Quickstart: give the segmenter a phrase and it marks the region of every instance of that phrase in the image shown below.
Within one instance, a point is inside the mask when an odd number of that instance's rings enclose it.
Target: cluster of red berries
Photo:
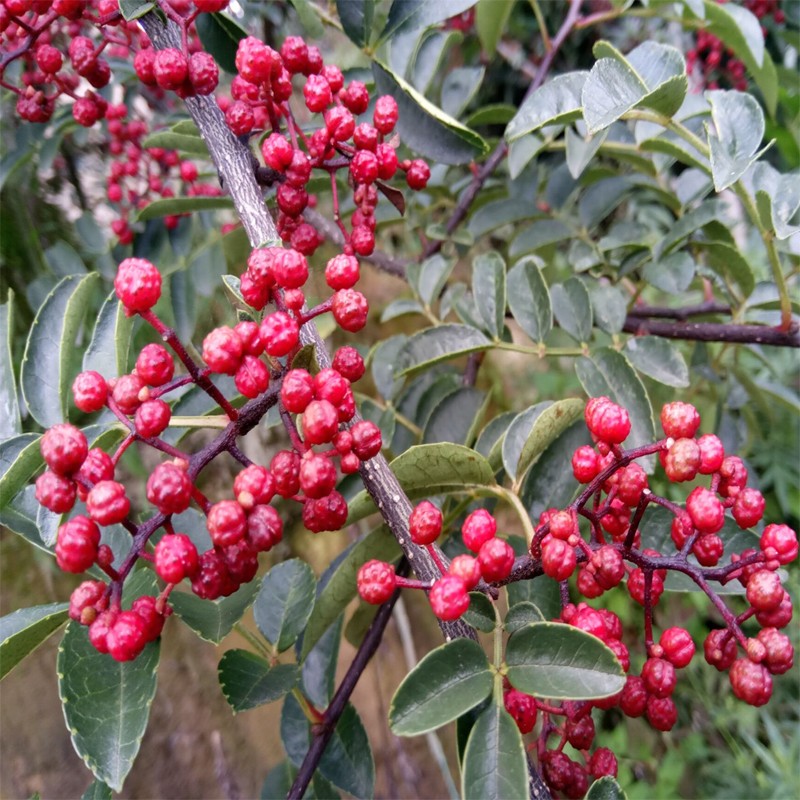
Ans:
[[[462,525],[463,542],[476,556],[465,553],[454,557],[445,570],[432,546],[442,532],[443,517],[441,511],[429,501],[423,501],[412,510],[409,520],[409,531],[413,543],[429,548],[443,575],[430,585],[428,597],[434,613],[441,620],[454,620],[463,615],[470,603],[468,592],[475,588],[482,579],[488,583],[502,581],[509,577],[516,558],[512,547],[503,539],[497,536],[497,521],[486,509],[479,509],[469,514]],[[357,585],[360,596],[368,602],[378,604],[386,601],[397,586],[417,585],[396,576],[392,565],[374,560],[363,565],[357,576]]]
[[[121,244],[130,244],[133,240],[133,232],[129,223],[129,213],[143,208],[151,202],[155,195],[164,199],[174,197],[178,188],[182,196],[218,196],[222,190],[214,183],[203,183],[198,180],[199,174],[197,165],[189,160],[182,160],[177,151],[154,147],[142,148],[142,141],[149,132],[148,124],[140,119],[128,119],[129,111],[125,104],[113,104],[108,107],[106,118],[109,137],[108,151],[112,157],[108,166],[107,199],[119,209],[119,217],[110,223]],[[165,224],[168,229],[174,229],[180,219],[176,214],[165,217]]]
[[[36,479],[36,497],[41,504],[58,515],[70,513],[78,499],[85,501],[86,513],[69,518],[57,531],[56,556],[60,568],[76,574],[96,565],[112,578],[110,586],[94,580],[80,585],[73,595],[71,616],[90,627],[90,639],[97,648],[119,660],[133,659],[152,638],[158,636],[169,608],[165,602],[173,586],[187,579],[196,595],[210,600],[228,595],[256,576],[259,553],[268,551],[283,538],[283,522],[270,503],[278,496],[303,503],[303,522],[310,531],[339,530],[347,518],[347,502],[335,489],[338,478],[336,461],[344,475],[358,470],[360,463],[377,455],[383,447],[379,428],[367,420],[343,429],[357,411],[351,384],[363,376],[366,367],[358,351],[345,345],[335,353],[332,367],[313,374],[301,368],[285,370],[276,359],[297,353],[300,322],[282,311],[265,317],[260,325],[251,320],[213,330],[204,340],[202,352],[209,369],[200,371],[174,336],[152,311],[161,296],[162,278],[157,268],[146,259],[130,258],[120,263],[114,289],[127,314],[140,314],[171,345],[191,374],[176,377],[174,356],[160,343],[147,344],[138,355],[134,371],[111,381],[94,371],[80,372],[72,386],[76,406],[86,414],[108,408],[130,431],[113,456],[98,448],[90,449],[84,433],[68,423],[52,427],[41,438],[41,450],[47,469]],[[170,424],[172,411],[163,395],[192,381],[218,399],[207,375],[214,372],[234,375],[239,392],[252,399],[265,393],[273,380],[280,380],[279,401],[294,448],[278,452],[267,467],[249,463],[234,479],[233,498],[211,504],[196,487],[189,460],[160,437]],[[118,458],[135,441],[142,441],[172,456],[153,470],[146,484],[146,498],[162,516],[150,525],[148,538],[162,526],[165,532],[151,553],[144,549],[148,542],[136,539],[134,558],[124,561],[131,566],[138,557],[152,561],[157,574],[168,586],[160,598],[139,598],[129,611],[121,611],[119,586],[125,577],[114,569],[112,551],[102,542],[101,527],[124,523],[134,533],[142,529],[129,521],[131,504],[123,484],[114,479]],[[255,251],[251,264],[261,264],[261,277],[272,275],[272,300],[282,303],[289,292],[297,292],[309,273],[304,255],[271,247]],[[205,514],[212,547],[201,554],[187,534],[174,531],[170,516],[186,511],[193,499]],[[296,325],[288,341],[275,316],[281,313]],[[228,403],[224,408],[232,420],[237,414]],[[298,415],[300,433],[292,416]]]
[[[139,46],[147,37],[135,23],[127,23],[120,14],[118,0],[3,0],[0,4],[0,52],[4,70],[14,60],[21,60],[23,68],[17,85],[5,82],[5,86],[17,94],[17,112],[23,120],[46,123],[52,116],[57,99],[62,96],[71,97],[73,118],[81,125],[90,127],[106,116],[108,105],[105,99],[95,91],[104,88],[110,81],[111,73],[109,62],[104,56],[127,58],[131,47]]]
[[[286,37],[279,52],[251,36],[240,41],[236,57],[237,74],[231,84],[232,99],[221,97],[219,102],[231,131],[240,136],[268,127],[273,131],[262,141],[261,152],[265,163],[276,175],[277,226],[282,239],[304,255],[312,255],[320,242],[317,231],[304,220],[303,213],[312,201],[306,189],[314,168],[333,176],[338,169],[349,169],[356,207],[351,219],[351,231],[347,230],[338,215],[338,199],[334,193],[334,210],[345,240],[344,254],[368,256],[374,251],[375,210],[380,182],[391,179],[399,169],[405,171],[408,186],[415,190],[424,189],[430,175],[429,167],[421,160],[399,161],[395,149],[397,142],[392,135],[398,119],[398,103],[389,95],[376,99],[371,122],[356,120],[369,109],[370,95],[365,84],[354,80],[346,85],[341,70],[334,65],[326,65],[318,49],[297,36]],[[292,78],[303,76],[303,96],[307,112],[323,115],[323,125],[309,133],[298,125],[289,103],[293,93]],[[280,128],[285,121],[288,137]]]

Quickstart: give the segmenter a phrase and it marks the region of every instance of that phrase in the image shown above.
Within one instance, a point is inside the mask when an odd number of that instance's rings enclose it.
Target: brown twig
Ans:
[[[777,328],[766,326],[746,324],[673,321],[647,319],[629,314],[622,329],[626,332],[641,335],[649,334],[674,339],[714,342],[724,342],[765,345],[796,348],[800,347],[800,330],[796,324],[788,331],[782,331]]]

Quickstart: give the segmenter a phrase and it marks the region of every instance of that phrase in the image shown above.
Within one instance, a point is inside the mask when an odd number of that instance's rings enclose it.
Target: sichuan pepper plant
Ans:
[[[349,698],[381,641],[402,589],[422,591],[445,639],[410,671],[392,698],[388,724],[396,736],[420,736],[455,721],[461,795],[480,798],[620,796],[634,778],[605,734],[635,717],[662,733],[682,729],[679,677],[702,659],[740,703],[764,707],[793,667],[791,565],[797,559],[796,376],[797,321],[798,141],[787,122],[798,99],[781,81],[798,22],[778,3],[633,3],[395,2],[276,3],[244,16],[226,1],[3,0],[0,10],[0,79],[8,111],[4,198],[29,177],[58,208],[65,193],[81,207],[73,235],[47,224],[42,251],[21,197],[8,200],[19,230],[3,234],[9,276],[3,323],[0,521],[78,578],[68,601],[21,609],[0,619],[2,676],[65,624],[56,667],[67,727],[100,792],[121,791],[147,726],[162,638],[180,623],[218,644],[237,625],[252,649],[228,649],[219,664],[220,688],[235,712],[281,701],[281,734],[288,761],[267,774],[261,796],[304,797],[307,790],[373,796],[376,777],[369,736]],[[319,576],[292,551],[298,525],[315,534],[346,530],[351,540]],[[337,653],[345,617],[357,653],[337,685]],[[363,273],[372,287],[402,278],[402,296],[370,306]],[[705,614],[703,626],[681,622],[679,593],[692,593]],[[267,459],[251,443],[268,430],[282,443]],[[230,481],[211,481],[224,457],[237,466]],[[238,625],[251,606],[258,635]],[[123,699],[112,708],[97,699],[108,693]]]

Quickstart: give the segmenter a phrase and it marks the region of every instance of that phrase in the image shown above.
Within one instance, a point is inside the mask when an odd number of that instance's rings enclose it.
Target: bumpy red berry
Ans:
[[[244,537],[246,529],[246,516],[244,511],[237,501],[225,500],[212,505],[207,516],[206,524],[214,544],[223,547],[234,544]]]
[[[282,497],[291,497],[299,493],[299,473],[301,460],[299,455],[293,451],[283,450],[275,454],[270,463],[270,470],[275,480],[275,490]]]
[[[302,415],[302,423],[304,438],[308,444],[322,444],[332,441],[338,430],[339,424],[339,418],[335,407],[328,400],[313,400],[306,408]]]
[[[160,344],[152,343],[145,346],[141,351],[136,361],[136,373],[145,384],[154,387],[162,386],[173,378],[174,370],[174,360],[167,350]]]
[[[254,507],[247,516],[247,530],[246,537],[255,550],[259,552],[265,552],[269,550],[281,541],[283,533],[283,523],[278,513],[272,506],[260,504]]]
[[[160,399],[151,399],[142,403],[136,411],[134,419],[137,433],[144,438],[151,438],[159,436],[169,425],[171,414],[170,406],[164,401]]]
[[[166,534],[157,544],[155,550],[155,569],[160,578],[168,583],[178,583],[187,577],[191,579],[195,575],[199,565],[197,549],[186,534],[178,534]]]
[[[625,409],[611,401],[606,396],[590,400],[585,409],[585,417],[588,428],[598,440],[612,444],[618,444],[625,440],[630,432],[631,425],[628,413]]]
[[[495,537],[497,530],[497,523],[493,516],[485,509],[479,509],[470,513],[462,525],[462,535],[465,545],[472,551],[477,553],[486,542]]]
[[[461,578],[464,582],[467,589],[470,590],[476,586],[481,578],[480,564],[477,559],[467,554],[461,554],[453,558],[448,568],[448,573]]]
[[[434,543],[441,533],[443,517],[441,511],[429,501],[423,501],[413,509],[409,518],[409,530],[412,540],[419,545],[426,545]]]
[[[768,570],[759,570],[752,575],[747,583],[746,596],[749,603],[758,611],[768,612],[774,610],[781,604],[784,591],[778,574]]]
[[[242,341],[238,334],[231,327],[223,326],[212,330],[205,338],[203,342],[202,357],[212,371],[224,374],[234,375],[239,367],[243,356],[244,349]]]
[[[699,446],[692,438],[677,439],[667,452],[664,459],[664,467],[667,477],[674,482],[680,482],[693,480],[697,474],[701,462],[701,458]]]
[[[77,408],[86,413],[96,412],[104,407],[108,393],[108,386],[102,375],[94,371],[86,371],[79,374],[75,379],[72,386],[74,401]]]
[[[587,445],[583,445],[576,450],[572,457],[572,467],[575,478],[581,483],[588,483],[595,478],[600,469],[599,456],[591,446]]]
[[[348,512],[347,502],[339,492],[333,491],[326,496],[316,499],[309,499],[303,506],[303,523],[308,530],[315,533],[340,530],[346,521]]]
[[[88,625],[92,623],[98,614],[97,608],[105,596],[106,584],[101,581],[89,580],[81,583],[71,594],[69,608],[69,617],[81,624]]]
[[[446,575],[436,580],[429,594],[429,600],[434,613],[438,618],[447,621],[451,621],[460,617],[468,609],[470,600],[463,580],[455,575]]]
[[[686,509],[695,528],[702,533],[717,533],[724,525],[724,507],[714,493],[703,487],[696,487],[686,499]]]
[[[546,575],[558,581],[567,580],[575,570],[576,564],[576,549],[560,539],[552,538],[542,544],[542,568]]]
[[[760,539],[760,547],[767,557],[777,559],[780,564],[785,565],[797,558],[798,552],[798,543],[797,534],[787,525],[772,524],[765,527]]]
[[[287,313],[279,311],[271,314],[263,320],[260,330],[261,336],[266,352],[273,357],[281,357],[286,355],[296,347],[299,341],[299,327],[296,320]]]
[[[330,459],[322,455],[309,453],[302,459],[299,473],[300,487],[306,496],[315,499],[328,495],[334,488],[336,481],[336,470]]]
[[[758,707],[766,704],[771,697],[773,688],[772,678],[768,669],[762,664],[756,663],[746,658],[740,658],[734,662],[730,669],[729,677],[734,694],[741,700],[751,705]]]
[[[660,698],[653,696],[649,696],[647,700],[646,711],[647,719],[654,728],[660,731],[666,732],[671,730],[677,722],[678,715],[677,708],[671,697]]]
[[[356,349],[352,347],[346,346],[338,349],[334,355],[332,366],[336,370],[344,377],[352,382],[356,382],[364,375],[365,369],[364,360]]]
[[[704,655],[706,662],[720,671],[725,671],[733,664],[736,658],[737,650],[736,643],[733,637],[727,629],[716,629],[709,632],[704,642]]]
[[[491,538],[482,545],[478,554],[478,559],[484,579],[489,582],[504,580],[510,573],[514,563],[514,550],[505,540],[498,538]]]
[[[378,455],[382,447],[382,436],[379,428],[373,422],[366,420],[362,420],[354,425],[350,430],[353,441],[352,447],[353,451],[361,461],[366,461]]]
[[[358,291],[350,289],[341,289],[334,294],[332,300],[332,313],[338,325],[348,332],[356,332],[362,329],[367,322],[368,306],[366,298]]]
[[[763,495],[757,490],[753,488],[745,488],[737,494],[732,510],[732,514],[738,525],[742,528],[750,528],[756,525],[760,521],[763,516],[765,508],[765,501]]]
[[[134,660],[140,654],[147,642],[148,636],[147,626],[143,618],[134,611],[123,611],[116,618],[114,622],[109,628],[106,638],[106,645],[108,653],[115,660],[121,662]]]
[[[690,404],[678,401],[664,405],[661,412],[661,422],[665,435],[674,439],[689,438],[693,437],[700,425],[700,416],[696,408]]]
[[[111,480],[105,480],[96,484],[88,494],[86,502],[87,511],[92,519],[99,524],[105,526],[120,523],[125,519],[130,510],[130,501],[127,496],[125,488],[121,483]]]
[[[397,102],[389,95],[384,95],[377,99],[373,116],[374,127],[381,133],[385,135],[391,133],[398,121],[399,112]]]
[[[685,629],[678,627],[670,627],[663,632],[660,639],[660,644],[663,651],[663,655],[675,668],[682,668],[687,666],[690,662],[695,652],[695,645],[689,633]]]
[[[724,447],[719,437],[713,434],[706,434],[698,438],[697,442],[700,452],[700,463],[698,470],[702,475],[712,474],[720,468],[724,459]]]
[[[63,476],[69,476],[79,470],[88,453],[88,444],[85,436],[80,430],[69,424],[64,423],[55,425],[46,431],[40,441],[40,451],[48,467],[54,472]]]
[[[160,298],[162,282],[161,274],[153,264],[145,259],[139,258],[127,258],[120,263],[114,283],[116,294],[129,313],[147,311],[153,307]]]
[[[537,708],[533,697],[517,690],[512,688],[505,692],[503,697],[505,709],[509,713],[516,723],[521,733],[526,734],[533,730],[535,726],[537,718]]]
[[[100,532],[96,524],[91,520],[83,516],[75,516],[59,528],[55,550],[58,566],[65,571],[73,573],[79,573],[89,569],[96,560],[100,539]]]
[[[165,462],[157,466],[148,479],[146,486],[146,495],[148,500],[164,514],[177,514],[186,510],[191,502],[192,483],[185,470],[173,463]]]
[[[40,504],[54,513],[61,514],[69,512],[74,505],[77,495],[77,489],[75,481],[47,470],[37,478],[35,485],[35,497]]]
[[[386,602],[392,595],[396,587],[396,577],[394,569],[390,564],[376,560],[372,560],[365,563],[359,570],[357,576],[357,586],[359,594],[366,602],[377,605]]]

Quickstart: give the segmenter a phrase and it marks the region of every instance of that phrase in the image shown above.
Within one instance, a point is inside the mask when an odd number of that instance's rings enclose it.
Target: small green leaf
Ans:
[[[580,343],[586,342],[591,338],[593,318],[590,296],[583,282],[574,275],[563,284],[557,284],[551,287],[550,292],[554,315],[560,326],[564,330],[574,339]]]
[[[381,33],[379,41],[383,41],[387,39],[393,34],[429,27],[466,11],[474,5],[478,0],[437,0],[436,4],[425,0],[393,0],[384,29]]]
[[[718,219],[724,218],[724,207],[719,200],[709,200],[704,202],[696,208],[688,212],[678,219],[663,238],[659,241],[654,249],[654,258],[661,259],[676,245],[706,225]]]
[[[389,715],[391,729],[398,736],[413,736],[435,729],[455,719],[478,704],[492,691],[493,679],[485,653],[478,643],[467,639],[456,639],[428,653],[406,677],[398,688],[392,700]]]
[[[565,431],[545,451],[527,475],[522,487],[521,498],[532,518],[537,519],[546,508],[563,508],[572,500],[575,495],[578,484],[570,468],[565,468],[574,452],[580,446],[591,442],[590,436],[583,420],[576,422]]]
[[[260,585],[259,580],[255,580],[245,585],[228,597],[213,601],[203,600],[187,592],[173,592],[170,596],[170,604],[178,616],[204,640],[217,644],[229,633],[254,601]]]
[[[305,660],[312,648],[357,594],[356,577],[358,571],[363,564],[372,559],[376,559],[389,562],[394,561],[400,554],[399,545],[386,526],[380,526],[365,536],[352,547],[329,578],[316,600],[314,611],[304,632],[300,659]]]
[[[655,287],[673,295],[683,295],[690,285],[695,275],[695,265],[691,256],[686,251],[678,251],[659,259],[654,259],[645,265],[642,272],[644,279]]]
[[[452,70],[445,76],[441,91],[441,107],[445,113],[454,118],[459,118],[480,89],[485,73],[485,67],[459,67]]]
[[[308,0],[289,0],[290,4],[294,7],[302,27],[306,34],[313,39],[323,38],[325,30],[319,17],[315,4]]]
[[[382,94],[391,94],[398,103],[399,111],[398,131],[405,144],[413,150],[439,163],[455,165],[464,163],[484,155],[488,150],[488,144],[476,133],[463,125],[432,104],[401,77],[395,74],[386,66],[374,61],[372,66],[378,92]],[[425,4],[437,8],[444,3]]]
[[[490,348],[492,343],[482,332],[468,325],[452,324],[445,324],[435,327],[426,329],[415,334],[406,341],[398,357],[396,371],[400,375],[413,374],[432,365],[454,358]]]
[[[499,339],[505,326],[506,292],[506,268],[505,263],[501,255],[495,251],[491,251],[479,255],[473,260],[472,283],[472,289],[477,307],[486,329],[495,340]]]
[[[689,386],[689,371],[683,356],[678,348],[668,340],[654,336],[632,337],[627,341],[624,350],[626,355],[633,366],[640,372],[666,385],[681,388]]]
[[[306,625],[314,607],[316,584],[314,573],[306,563],[298,559],[292,559],[276,565],[265,576],[254,607],[254,615],[256,623],[264,636],[281,652],[291,647]]]
[[[39,444],[40,435],[32,433],[23,433],[0,442],[0,508],[4,508],[25,486],[44,463]]]
[[[133,320],[125,314],[124,309],[115,292],[111,292],[101,308],[97,318],[91,340],[83,358],[83,371],[93,370],[108,378],[116,378],[128,372],[128,357],[130,349]]]
[[[375,1],[371,0],[336,0],[336,7],[343,28],[348,37],[359,47],[369,44],[371,36]]]
[[[470,604],[463,617],[467,623],[478,630],[487,633],[492,632],[495,628],[495,619],[494,608],[491,601],[481,592],[474,591],[469,593],[470,600]]]
[[[517,471],[523,449],[538,416],[550,405],[550,401],[544,401],[519,412],[510,424],[502,440],[502,464],[509,477],[513,480],[517,478]]]
[[[526,257],[517,262],[508,273],[508,304],[512,315],[528,336],[535,342],[543,342],[552,328],[553,316],[549,290],[541,272],[542,263],[536,257]]]
[[[461,793],[464,800],[527,800],[529,796],[528,779],[528,763],[522,736],[515,722],[505,708],[495,703],[491,703],[480,715],[471,730],[464,755],[462,770]]]
[[[436,406],[426,422],[423,433],[423,444],[442,442],[451,442],[459,444],[468,444],[468,439],[477,417],[484,403],[485,393],[472,387],[460,387],[445,396],[441,402]]]
[[[413,500],[441,493],[457,492],[466,486],[479,485],[490,485],[494,483],[494,472],[488,461],[479,453],[465,446],[449,443],[438,443],[412,446],[391,462],[390,466],[407,495]],[[365,490],[359,493],[350,503],[347,524],[351,524],[376,511],[376,507]]]
[[[800,182],[794,174],[781,175],[776,169],[766,162],[758,162],[754,167],[752,175],[753,186],[756,191],[756,198],[763,224],[774,231],[778,240],[787,238],[800,230],[800,221],[798,212],[800,211]]]
[[[502,447],[504,436],[517,414],[513,412],[506,412],[491,420],[482,430],[475,445],[475,449],[487,459],[492,469],[496,472],[502,468]]]
[[[221,688],[228,702],[235,712],[248,710],[279,699],[292,690],[299,680],[299,667],[294,664],[278,664],[272,667],[262,658],[246,650],[233,649],[226,652],[220,661],[218,669]]]
[[[103,781],[115,791],[120,791],[137,755],[147,724],[156,689],[156,674],[159,657],[159,642],[151,642],[134,661],[116,662],[108,655],[98,653],[89,641],[86,629],[73,621],[68,625],[59,650],[57,665],[59,688],[67,727],[71,734],[73,745],[97,779]]]
[[[14,372],[14,363],[11,346],[13,340],[14,322],[14,292],[9,289],[7,302],[0,306],[0,442],[22,432],[16,380]]]
[[[584,407],[584,402],[576,398],[568,398],[548,404],[536,417],[520,454],[515,471],[516,481],[520,480],[539,457],[563,432],[582,416]]]
[[[110,787],[102,781],[94,780],[84,792],[81,797],[81,800],[112,800],[113,793]]]
[[[758,151],[764,135],[765,123],[762,109],[753,96],[742,92],[717,90],[705,92],[711,106],[711,113],[716,133],[708,132],[711,166],[715,190],[720,192],[732,185],[745,173],[760,155]]]
[[[171,130],[162,130],[148,135],[143,141],[143,145],[148,148],[162,148],[172,150],[176,150],[185,154],[209,158],[209,152],[206,144],[199,134],[181,133]]]
[[[166,216],[184,214],[201,211],[233,209],[233,201],[227,196],[211,197],[199,197],[179,197],[157,200],[149,204],[139,212],[136,219],[141,222]]]
[[[145,0],[119,0],[119,10],[126,21],[133,21],[143,16],[147,13],[154,10],[156,6],[156,2],[148,2]]]
[[[470,127],[476,127],[481,125],[500,124],[507,124],[513,117],[517,110],[515,106],[508,104],[498,103],[484,106],[471,113],[466,120],[466,124]]]
[[[39,646],[67,621],[69,603],[54,603],[33,607],[20,609],[12,613],[0,618],[0,680],[4,677],[19,663]]]
[[[621,691],[625,683],[625,675],[613,652],[598,638],[581,630],[561,623],[541,622],[529,624],[512,635],[506,647],[506,662],[508,666],[508,679],[515,688],[538,697],[567,700],[585,700],[609,696]]]
[[[239,41],[247,37],[247,31],[229,16],[221,13],[205,13],[198,15],[195,21],[198,36],[205,50],[210,53],[221,68],[230,74],[237,74],[235,59]]]
[[[556,77],[530,94],[506,128],[505,137],[509,143],[544,126],[569,123],[580,118],[583,103],[581,97],[589,72],[570,72]]]
[[[37,312],[27,340],[21,371],[21,387],[30,413],[42,427],[50,427],[65,420],[71,401],[70,383],[72,378],[70,368],[75,350],[77,333],[88,309],[89,298],[99,279],[97,272],[82,276],[74,275],[63,278],[49,294]]]
[[[627,315],[627,301],[626,296],[620,288],[616,286],[605,285],[598,283],[590,283],[589,291],[593,315],[594,324],[606,333],[612,335],[622,331]]]
[[[455,261],[451,259],[445,259],[439,253],[425,260],[421,265],[418,280],[418,291],[420,298],[427,306],[431,306],[440,296],[443,288],[455,265]]]
[[[393,301],[385,307],[381,314],[380,321],[382,324],[389,321],[408,314],[424,314],[424,310],[421,304],[416,300],[409,298],[402,298]]]
[[[512,633],[531,623],[546,621],[540,609],[533,603],[529,601],[522,601],[510,607],[504,622],[504,627],[508,633]]]
[[[655,440],[655,428],[651,403],[642,382],[624,355],[610,348],[603,348],[594,352],[590,358],[583,357],[576,363],[576,372],[584,389],[590,397],[607,396],[628,410],[631,422],[631,432],[625,443],[625,447],[636,447],[651,443]],[[649,457],[640,461],[643,466],[652,470],[653,458]]]
[[[506,28],[512,10],[516,0],[479,0],[476,7],[475,18],[475,27],[482,47],[489,59],[494,56],[498,44]]]
[[[755,288],[755,276],[748,261],[736,246],[724,242],[703,240],[695,243],[695,247],[706,254],[706,265],[717,274],[734,282],[739,286],[743,294],[748,298]]]
[[[526,227],[517,234],[511,243],[509,250],[509,254],[514,257],[535,251],[572,237],[572,231],[568,226],[559,220],[551,219],[537,221]]]
[[[586,800],[627,800],[627,796],[613,776],[607,775],[594,781],[591,786],[586,796]]]
[[[304,658],[302,666],[301,683],[301,689],[309,700],[319,708],[324,708],[328,706],[333,696],[336,685],[336,672],[344,622],[344,613],[342,613],[317,641]],[[377,611],[379,606],[369,606]],[[302,646],[302,640],[297,644]]]

